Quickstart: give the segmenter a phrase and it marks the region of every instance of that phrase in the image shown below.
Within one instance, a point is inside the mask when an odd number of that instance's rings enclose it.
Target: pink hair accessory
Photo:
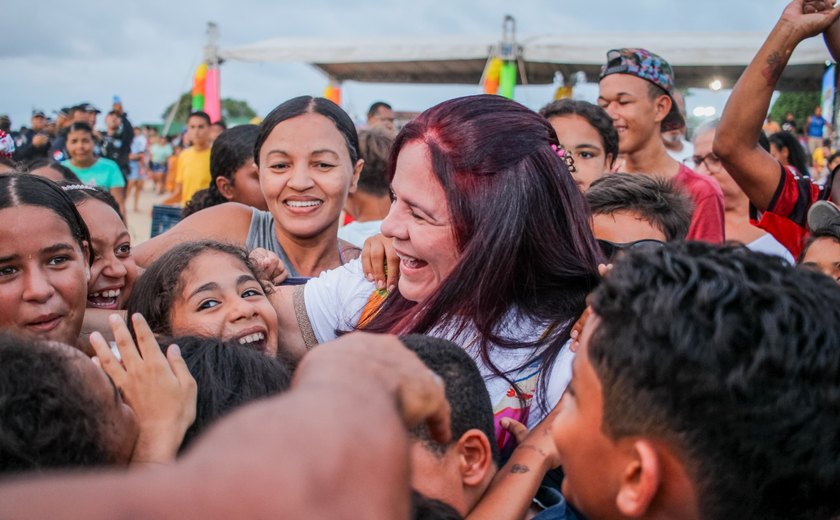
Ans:
[[[574,160],[570,153],[568,153],[566,149],[561,146],[554,144],[550,144],[551,148],[556,154],[559,157],[563,160],[571,173],[574,173],[576,170],[574,164]]]

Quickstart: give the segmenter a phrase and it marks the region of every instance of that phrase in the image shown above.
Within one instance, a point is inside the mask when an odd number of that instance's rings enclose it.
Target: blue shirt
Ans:
[[[823,128],[826,122],[825,118],[821,116],[811,115],[810,118],[807,130],[808,137],[823,137]]]
[[[542,486],[538,492],[536,498],[538,503],[547,508],[542,511],[533,517],[533,520],[585,520],[583,516],[571,507],[561,493],[555,489]]]

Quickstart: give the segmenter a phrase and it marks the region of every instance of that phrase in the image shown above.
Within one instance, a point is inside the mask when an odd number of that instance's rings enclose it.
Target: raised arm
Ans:
[[[724,110],[714,143],[714,151],[721,159],[726,169],[756,207],[762,211],[767,209],[779,184],[779,163],[757,143],[774,89],[795,47],[803,40],[822,32],[840,16],[840,7],[818,12],[803,13],[804,0],[793,0],[786,8],[765,42],[736,84]]]
[[[163,253],[181,243],[194,240],[214,240],[244,246],[246,237],[250,224],[252,212],[249,207],[236,203],[227,203],[205,209],[191,215],[181,221],[168,231],[144,242],[133,248],[133,254],[138,265],[142,267],[147,267]]]
[[[409,474],[407,428],[426,420],[437,441],[449,441],[449,410],[442,383],[393,336],[354,334],[337,339],[333,348],[316,350],[299,366],[291,389],[285,394],[244,407],[212,428],[181,461],[170,467],[121,473],[109,472],[71,474],[6,481],[0,486],[0,518],[84,518],[92,520],[120,517],[157,518],[341,518],[396,519],[409,517]]]

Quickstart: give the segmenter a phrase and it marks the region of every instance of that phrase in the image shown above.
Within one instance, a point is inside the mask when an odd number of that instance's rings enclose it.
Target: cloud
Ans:
[[[232,47],[275,37],[296,37],[351,41],[356,37],[381,37],[500,34],[504,14],[516,16],[519,35],[576,33],[602,31],[692,31],[769,30],[785,6],[785,0],[758,1],[624,0],[486,0],[479,2],[436,0],[392,3],[379,0],[316,0],[305,3],[286,0],[239,0],[111,2],[88,0],[41,0],[36,11],[29,2],[12,2],[5,6],[0,26],[5,42],[0,48],[0,91],[4,92],[0,113],[11,113],[15,127],[28,121],[32,106],[49,110],[88,99],[106,109],[113,95],[120,94],[135,121],[157,121],[164,107],[190,87],[191,70],[201,58],[207,20],[220,24],[222,46]],[[321,94],[327,79],[304,64],[264,64],[226,63],[222,70],[222,96],[245,99],[262,114],[294,94]],[[369,102],[379,98],[392,99],[397,108],[420,109],[449,96],[473,92],[469,87],[432,87],[350,84],[344,87],[351,110],[364,110]],[[533,91],[534,104],[539,104],[540,91]]]

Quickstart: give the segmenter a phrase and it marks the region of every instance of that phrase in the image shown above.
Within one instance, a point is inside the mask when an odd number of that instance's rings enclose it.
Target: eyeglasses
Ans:
[[[694,164],[695,168],[699,168],[701,164],[705,164],[706,168],[709,169],[718,168],[721,163],[721,159],[712,152],[710,152],[703,156],[694,155],[690,159],[693,164]]]
[[[653,250],[663,248],[665,243],[661,241],[653,239],[645,239],[624,243],[617,243],[600,239],[596,239],[597,242],[601,250],[606,258],[611,261],[617,256],[619,252],[627,250],[644,250],[648,249]]]

